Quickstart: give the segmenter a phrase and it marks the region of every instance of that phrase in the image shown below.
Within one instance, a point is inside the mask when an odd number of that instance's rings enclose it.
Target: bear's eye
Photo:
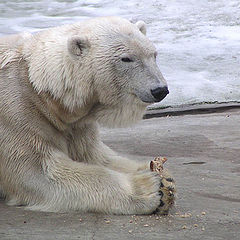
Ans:
[[[126,62],[133,62],[133,60],[127,57],[123,57],[122,59],[121,57],[121,61]]]
[[[157,52],[154,53],[154,57],[156,60],[157,56]]]

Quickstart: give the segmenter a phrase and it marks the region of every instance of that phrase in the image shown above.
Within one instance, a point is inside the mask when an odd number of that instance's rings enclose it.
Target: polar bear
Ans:
[[[140,21],[135,24],[119,17],[103,17],[92,19],[79,23],[48,29],[32,35],[27,33],[0,38],[0,188],[9,205],[19,205],[31,210],[58,212],[74,210],[110,213],[115,214],[149,214],[163,209],[166,202],[163,198],[162,188],[164,178],[149,170],[149,163],[142,164],[136,161],[123,158],[102,143],[99,135],[98,124],[110,127],[118,126],[122,127],[133,123],[142,118],[145,109],[149,104],[161,101],[168,93],[167,84],[160,72],[156,63],[156,49],[146,36],[146,27],[144,22]],[[167,178],[171,183],[173,179],[168,176]]]

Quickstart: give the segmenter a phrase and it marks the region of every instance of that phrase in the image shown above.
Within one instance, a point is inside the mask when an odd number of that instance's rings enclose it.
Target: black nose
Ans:
[[[168,94],[169,94],[168,88],[166,87],[158,87],[158,88],[151,90],[152,95],[153,95],[156,100],[156,102],[158,102],[164,99],[167,95]]]

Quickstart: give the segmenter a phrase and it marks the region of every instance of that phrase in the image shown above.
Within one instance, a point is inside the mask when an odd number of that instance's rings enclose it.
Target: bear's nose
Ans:
[[[158,87],[158,88],[151,90],[151,94],[153,95],[156,100],[156,102],[158,102],[164,99],[167,95],[168,94],[169,94],[168,88],[166,87]]]

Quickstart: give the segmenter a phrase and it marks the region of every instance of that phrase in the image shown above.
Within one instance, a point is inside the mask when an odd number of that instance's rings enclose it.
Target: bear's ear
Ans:
[[[141,32],[145,35],[146,35],[146,25],[144,21],[139,21],[135,23],[135,24]]]
[[[69,38],[67,44],[68,50],[71,55],[78,58],[79,57],[81,57],[87,53],[90,47],[90,44],[87,38],[83,37],[75,36],[73,36]]]

